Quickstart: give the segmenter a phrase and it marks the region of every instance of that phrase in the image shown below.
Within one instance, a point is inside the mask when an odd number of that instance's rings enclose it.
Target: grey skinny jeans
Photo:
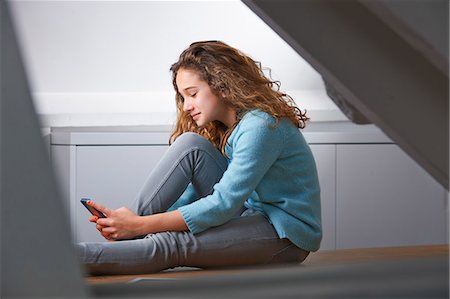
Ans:
[[[280,239],[275,230],[264,215],[251,209],[242,208],[240,213],[223,225],[213,227],[195,235],[188,231],[180,232],[163,232],[147,235],[142,239],[107,242],[87,242],[76,244],[81,262],[86,265],[90,274],[128,274],[149,273],[180,266],[198,267],[202,268],[277,263],[302,262],[309,253],[297,247],[287,239]],[[222,155],[209,141],[197,134],[185,133],[174,142],[148,177],[134,203],[133,208],[138,215],[148,215],[166,211],[181,195],[191,182],[200,198],[213,193],[213,187],[221,178],[227,167],[227,161]]]

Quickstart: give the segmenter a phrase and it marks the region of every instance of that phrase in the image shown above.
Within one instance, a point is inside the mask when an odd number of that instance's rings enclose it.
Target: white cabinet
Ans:
[[[335,192],[336,184],[336,145],[330,144],[311,144],[310,146],[314,156],[316,163],[321,191],[321,203],[322,225],[323,236],[321,244],[321,250],[326,250],[335,249],[336,241],[336,234],[335,230],[336,226],[335,210],[336,200]]]
[[[447,220],[448,202],[446,192],[435,180],[394,144],[343,144],[337,145],[336,222],[336,234],[337,248],[347,248],[393,246],[429,244],[440,244],[448,242]]]

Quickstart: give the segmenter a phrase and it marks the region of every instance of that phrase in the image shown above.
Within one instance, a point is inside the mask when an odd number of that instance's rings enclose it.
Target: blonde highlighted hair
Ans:
[[[170,144],[179,136],[186,132],[196,132],[211,141],[223,154],[226,142],[234,127],[228,129],[222,122],[214,121],[202,127],[198,127],[189,114],[183,111],[183,104],[184,100],[177,87],[176,80],[177,74],[180,69],[190,70],[196,72],[200,79],[207,82],[213,93],[221,99],[229,106],[237,112],[238,119],[249,110],[258,109],[271,115],[275,118],[277,123],[283,117],[290,119],[298,128],[304,128],[308,119],[305,112],[301,111],[290,96],[280,90],[280,82],[271,80],[265,76],[261,64],[238,50],[220,41],[203,41],[194,43],[181,53],[178,61],[171,66],[173,84],[176,94],[177,120],[169,141]]]

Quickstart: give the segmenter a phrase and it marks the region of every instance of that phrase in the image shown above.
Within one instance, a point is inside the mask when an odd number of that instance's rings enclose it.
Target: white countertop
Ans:
[[[153,125],[149,126],[109,126],[87,127],[59,127],[51,128],[51,144],[54,145],[154,145],[166,145],[170,136],[171,126],[167,125]],[[308,143],[313,144],[359,143],[394,143],[379,129],[373,125],[356,125],[349,122],[319,122],[317,123],[310,123],[302,132]]]

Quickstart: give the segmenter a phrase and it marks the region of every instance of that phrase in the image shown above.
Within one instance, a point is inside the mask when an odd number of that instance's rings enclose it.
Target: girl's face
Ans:
[[[179,69],[176,76],[176,83],[179,92],[184,99],[183,110],[188,114],[189,114],[199,127],[203,127],[210,122],[216,120],[220,121],[228,127],[232,126],[236,120],[236,112],[226,105],[224,101],[215,95],[210,88],[207,82],[201,80],[195,71],[184,69]]]

